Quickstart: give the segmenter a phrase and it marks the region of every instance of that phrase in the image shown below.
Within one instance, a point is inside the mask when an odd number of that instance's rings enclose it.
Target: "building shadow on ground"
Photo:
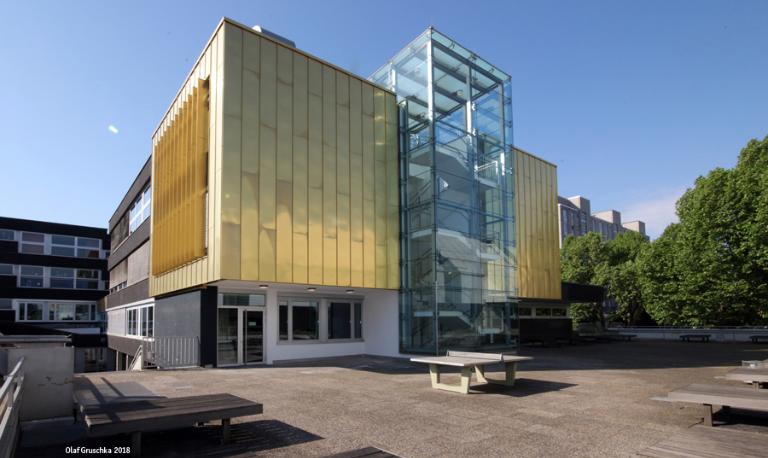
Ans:
[[[317,435],[277,420],[260,420],[232,424],[230,429],[231,439],[227,444],[221,444],[221,425],[215,424],[142,434],[142,448],[143,456],[172,457],[223,457],[262,452],[323,439]],[[80,425],[80,439],[66,443],[38,446],[27,444],[18,449],[15,456],[23,458],[39,457],[44,458],[63,456],[67,454],[67,447],[85,447],[89,449],[124,447],[130,447],[131,443],[130,437],[126,435],[119,435],[102,438],[84,438],[84,426]],[[44,431],[35,431],[36,435]]]

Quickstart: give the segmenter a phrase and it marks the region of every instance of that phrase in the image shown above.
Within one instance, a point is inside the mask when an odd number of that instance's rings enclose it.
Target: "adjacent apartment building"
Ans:
[[[614,209],[592,213],[590,200],[579,195],[567,198],[558,196],[558,208],[560,240],[561,247],[563,242],[568,235],[581,236],[591,232],[595,232],[601,235],[604,240],[613,240],[620,233],[631,231],[637,232],[647,237],[644,222],[639,220],[622,223],[620,212]]]
[[[105,316],[99,302],[107,293],[107,258],[110,248],[110,240],[106,229],[4,217],[0,217],[0,310],[11,312],[3,315],[0,332],[4,334],[71,334],[75,348],[75,371],[79,372],[111,369],[115,356],[108,353],[104,332]]]
[[[151,157],[110,221],[114,249],[109,261],[113,290],[107,300],[110,346],[118,351],[121,367],[128,367],[142,340],[152,340],[156,357],[163,344],[195,345],[202,366],[225,366],[352,354],[397,355],[408,353],[442,353],[448,348],[515,350],[527,325],[518,312],[525,311],[529,320],[571,330],[560,278],[556,166],[512,146],[510,76],[431,27],[366,80],[302,51],[281,37],[223,18],[153,134]]]

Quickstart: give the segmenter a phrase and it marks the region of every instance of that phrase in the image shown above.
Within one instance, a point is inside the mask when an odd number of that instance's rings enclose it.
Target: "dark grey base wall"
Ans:
[[[200,341],[200,362],[202,366],[216,365],[216,356],[217,288],[213,287],[203,289],[155,299],[154,316],[155,321],[154,330],[155,336],[199,337]]]
[[[532,342],[552,343],[558,340],[570,340],[572,332],[572,320],[569,318],[554,318],[550,319],[546,318],[522,318],[519,320],[520,334],[521,343]]]
[[[119,352],[131,355],[131,356],[135,355],[138,348],[141,344],[141,340],[138,339],[112,335],[107,335],[108,343],[108,347]]]

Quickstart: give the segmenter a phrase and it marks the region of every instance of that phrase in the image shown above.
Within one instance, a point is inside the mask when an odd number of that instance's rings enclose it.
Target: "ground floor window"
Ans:
[[[278,333],[280,341],[322,341],[339,340],[362,339],[362,302],[328,299],[279,299]]]
[[[154,304],[150,304],[129,308],[126,312],[127,316],[126,325],[126,335],[141,337],[146,337],[150,338],[154,336]]]
[[[280,309],[279,318],[280,336],[281,340],[289,340],[310,341],[319,339],[319,302],[311,300],[292,300],[288,301],[280,301],[279,307]]]

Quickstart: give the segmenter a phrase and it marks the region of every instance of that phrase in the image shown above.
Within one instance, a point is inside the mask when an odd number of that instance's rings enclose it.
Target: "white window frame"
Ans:
[[[22,299],[13,301],[13,307],[16,312],[17,321],[38,323],[40,322],[73,323],[97,323],[104,320],[100,320],[97,303],[92,301],[75,301],[37,300]],[[31,303],[42,305],[42,320],[27,320],[26,305]],[[73,320],[59,320],[59,305],[72,306]],[[77,320],[77,305],[89,305],[88,320]],[[51,312],[54,312],[54,319],[51,319]]]
[[[362,304],[362,300],[358,300],[336,299],[332,298],[330,299],[326,299],[327,305],[324,309],[326,316],[326,333],[328,342],[338,342],[361,341],[363,340],[362,332],[363,328],[362,323],[363,308]],[[331,307],[332,303],[347,304],[350,306],[350,337],[346,338],[333,338],[330,336],[331,316]],[[355,325],[358,320],[361,322],[360,336],[355,336]],[[356,304],[360,304],[360,317],[357,317]]]
[[[364,328],[365,306],[364,297],[356,296],[315,296],[287,295],[278,297],[277,303],[278,307],[276,341],[278,345],[291,345],[337,343],[345,343],[364,342],[365,338]],[[293,310],[294,302],[316,302],[318,306],[318,337],[314,339],[293,339]],[[349,303],[351,308],[350,333],[350,338],[330,338],[330,303]],[[287,339],[281,339],[280,334],[280,306],[287,306]],[[358,319],[355,304],[360,304],[360,336],[355,336],[355,324]]]
[[[141,224],[151,216],[151,201],[152,195],[151,184],[145,187],[134,201],[128,211],[128,233],[129,235],[134,232]]]
[[[17,284],[19,288],[49,288],[49,279],[48,277],[49,269],[44,266],[24,265],[20,265],[17,269],[18,274],[17,277]],[[22,277],[35,278],[39,278],[43,281],[41,286],[30,286],[22,285]],[[36,268],[42,269],[43,275],[39,277],[32,275],[25,275],[23,271],[25,267]]]
[[[33,265],[18,265],[15,270],[17,278],[17,286],[20,288],[51,288],[52,269],[57,267]],[[103,290],[103,283],[101,269],[66,268],[68,269],[72,269],[74,273],[72,288],[64,288],[58,287],[54,289],[70,289],[89,290],[94,291],[99,290]],[[43,270],[42,281],[42,286],[22,286],[21,281],[23,275],[22,271],[24,267],[39,268]],[[79,280],[96,281],[96,288],[91,288],[79,287],[77,281]],[[77,277],[80,271],[96,272],[96,278]],[[25,276],[32,278],[34,276],[28,275]],[[65,277],[52,277],[55,278],[67,278]]]
[[[28,231],[21,231],[18,242],[18,247],[19,253],[37,255],[45,255],[50,253],[50,249],[47,249],[46,242],[49,238],[43,233]],[[42,253],[26,253],[22,250],[24,245],[30,245],[41,246],[43,250]],[[25,234],[41,235],[43,238],[43,242],[31,241],[24,241],[23,239]]]
[[[11,270],[11,273],[7,274],[5,274],[0,272],[0,275],[5,276],[17,276],[18,274],[18,268],[13,264],[4,263],[0,263],[0,266],[10,266]]]
[[[11,229],[1,228],[0,227],[0,231],[4,232],[5,231],[9,232],[11,234],[11,238],[10,239],[0,238],[0,241],[16,241],[17,239],[17,231]]]
[[[136,338],[146,338],[150,339],[154,338],[154,326],[155,322],[154,303],[150,303],[126,308],[125,312],[126,316],[125,321],[125,336]],[[131,330],[131,314],[135,312],[135,330]],[[148,318],[149,313],[148,309],[152,309],[152,314],[151,327]],[[146,321],[146,328],[144,325]]]
[[[312,343],[321,342],[324,333],[321,316],[323,308],[321,298],[300,297],[278,298],[278,330],[277,335],[278,339],[278,343],[301,343],[305,344]],[[305,307],[309,308],[311,306],[299,305],[293,305],[297,302],[308,302],[317,304],[317,337],[313,339],[294,339],[293,332],[293,307]],[[287,340],[280,339],[280,307],[285,306],[287,310]]]

